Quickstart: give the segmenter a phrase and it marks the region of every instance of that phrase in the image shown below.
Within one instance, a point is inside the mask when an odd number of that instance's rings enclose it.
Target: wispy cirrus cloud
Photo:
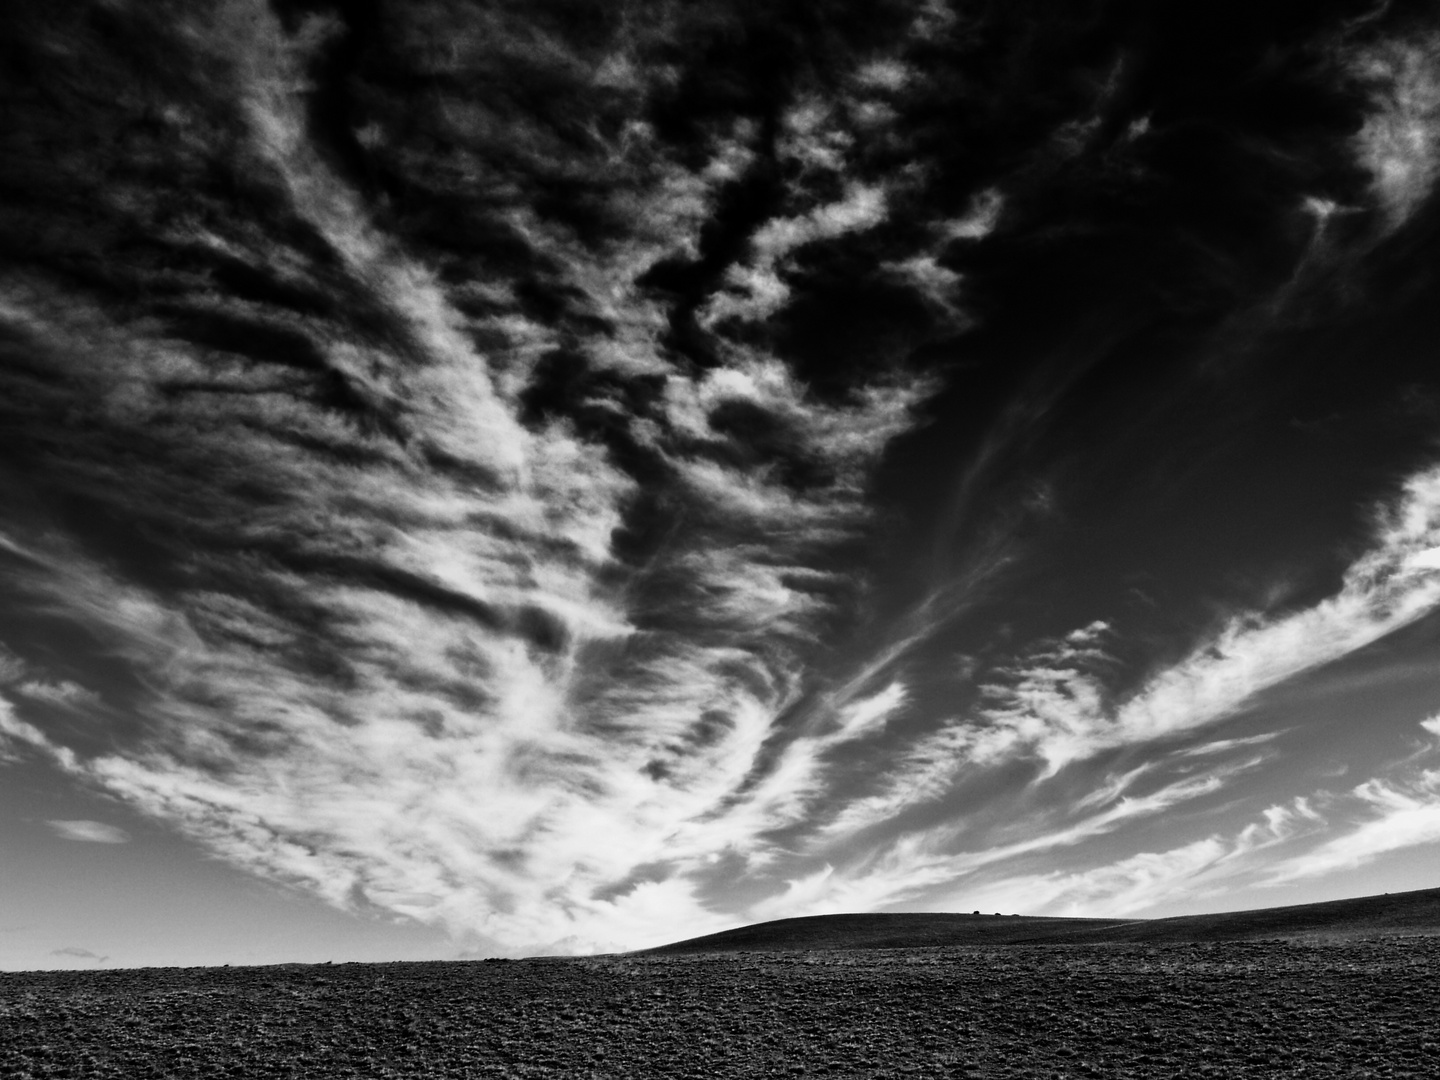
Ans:
[[[1213,833],[1175,848],[1138,852],[1115,861],[1078,870],[996,877],[964,893],[984,906],[1024,906],[1032,912],[1062,915],[1145,914],[1165,905],[1190,904],[1239,888],[1273,888],[1370,863],[1395,852],[1434,843],[1440,836],[1440,771],[1428,766],[1438,749],[1432,742],[1414,755],[1344,792],[1321,789],[1266,807],[1258,817],[1233,834]]]
[[[1279,883],[1357,867],[1394,851],[1431,844],[1440,839],[1440,770],[1431,769],[1411,782],[1395,783],[1380,779],[1373,779],[1353,789],[1352,796],[1361,802],[1371,815],[1370,819],[1328,840],[1312,851],[1288,859],[1275,869],[1273,880]]]
[[[53,819],[46,822],[61,839],[76,841],[106,844],[121,844],[130,842],[131,837],[126,831],[118,827],[104,823],[90,820]]]
[[[1107,750],[1178,738],[1232,716],[1266,689],[1348,655],[1429,614],[1440,605],[1436,552],[1440,550],[1440,470],[1431,469],[1406,480],[1396,501],[1378,511],[1372,547],[1347,569],[1338,592],[1310,607],[1276,616],[1253,611],[1237,614],[1178,661],[1149,676],[1138,689],[1121,695],[1107,685],[1107,670],[1114,666],[1102,644],[1111,627],[1100,621],[1056,641],[1038,644],[1019,664],[998,671],[985,685],[973,714],[955,718],[913,743],[879,789],[840,809],[824,831],[830,837],[856,832],[887,821],[906,808],[941,798],[968,771],[1012,758],[1043,762],[1042,779]]]
[[[964,819],[907,831],[843,865],[828,863],[810,874],[786,881],[786,889],[753,908],[754,917],[779,918],[819,911],[846,911],[905,903],[969,905],[976,891],[988,898],[983,907],[998,903],[986,884],[971,884],[977,876],[1017,860],[1073,848],[1219,793],[1235,776],[1257,767],[1261,760],[1252,758],[1217,767],[1205,775],[1180,778],[1140,795],[1128,794],[1137,772],[1123,778],[1095,799],[1061,809],[1050,807],[1035,808],[974,836]],[[1003,907],[1035,909],[1038,893],[1021,889],[1004,897]]]
[[[582,149],[602,172],[596,214],[617,223],[598,241],[535,209],[541,185],[575,173],[575,146],[539,133],[525,155],[486,156],[490,118],[456,106],[421,118],[455,138],[458,156],[424,162],[424,182],[473,191],[483,174],[498,186],[483,227],[507,238],[510,262],[475,262],[458,281],[439,236],[390,217],[341,174],[315,134],[305,97],[310,62],[342,28],[320,18],[288,32],[263,5],[237,2],[180,21],[206,63],[190,108],[227,132],[192,144],[274,208],[268,216],[212,212],[201,188],[161,236],[206,269],[178,272],[163,306],[137,314],[68,294],[42,275],[11,273],[2,284],[16,383],[9,437],[40,481],[8,478],[35,506],[6,528],[6,585],[27,612],[83,631],[90,655],[26,657],[44,685],[80,687],[68,705],[93,724],[50,726],[14,682],[3,727],[8,753],[30,752],[178,827],[239,866],[300,884],[341,907],[397,913],[519,948],[617,946],[714,924],[700,895],[718,859],[766,860],[768,832],[795,821],[824,782],[827,752],[881,729],[904,692],[839,696],[813,736],[776,742],[777,720],[807,693],[821,626],[850,605],[858,582],[842,553],[871,527],[865,487],[879,457],[932,387],[928,377],[891,371],[824,402],[766,345],[711,339],[708,368],[682,362],[663,341],[672,303],[639,281],[659,259],[693,257],[718,193],[749,165],[744,130],[719,131],[697,165],[641,123]],[[757,222],[751,245],[761,268],[884,219],[883,187],[857,182],[842,199]],[[512,47],[533,60],[537,42],[465,32],[453,41],[438,5],[395,44],[414,64],[462,55],[471,72],[505,69]],[[557,38],[544,48],[577,92],[603,76],[602,110],[650,92],[646,76],[619,77],[606,59],[571,55]],[[77,536],[51,516],[37,483],[125,524],[133,546]],[[385,161],[403,140],[382,100],[364,140]],[[552,297],[557,310],[537,315],[520,287],[528,281]],[[212,274],[243,283],[227,294],[204,284]],[[53,421],[65,413],[87,418],[69,431]],[[102,736],[100,717],[126,717]]]
[[[1273,868],[1270,880],[1274,883],[1284,883],[1363,865],[1392,852],[1440,841],[1440,766],[1428,766],[1440,752],[1440,739],[1436,739],[1384,776],[1375,776],[1355,786],[1336,802],[1349,820],[1333,829],[1329,836],[1310,850],[1292,855]],[[1432,718],[1421,722],[1422,729],[1440,737],[1440,723]]]
[[[1440,604],[1440,473],[1415,473],[1333,595],[1302,607],[1236,612],[1142,668],[1124,613],[1086,610],[1026,631],[986,608],[1009,573],[1042,561],[1066,496],[1058,432],[1092,389],[1125,382],[1106,369],[1111,329],[1032,335],[1054,309],[1089,307],[1078,279],[1127,266],[1100,288],[1124,295],[1176,250],[1143,247],[1164,224],[1130,221],[1117,248],[1064,248],[1102,233],[1105,206],[1150,207],[1145,169],[1163,170],[1175,134],[1124,114],[1128,68],[1108,58],[1053,75],[1030,62],[1035,27],[1000,12],[977,34],[942,3],[818,13],[827,34],[793,33],[784,11],[661,6],[582,20],[420,1],[387,16],[383,34],[335,15],[283,18],[258,0],[127,8],[104,35],[68,9],[36,9],[18,46],[54,84],[0,148],[0,181],[23,197],[0,223],[19,258],[0,268],[0,589],[1,755],[41,756],[257,873],[295,883],[343,908],[421,919],[510,950],[646,945],[759,915],[905,903],[1215,802],[1273,752],[1274,732],[1205,730],[1240,716],[1263,692],[1407,627]],[[1380,50],[1351,73],[1372,90],[1370,123],[1314,153],[1359,156],[1393,225],[1414,216],[1432,181],[1422,53]],[[1260,212],[1212,262],[1160,282],[1139,324],[1208,319]],[[1224,843],[1065,885],[1056,903],[1110,892],[1131,905]],[[1314,179],[1309,149],[1287,143],[1262,197],[1240,203],[1293,208]],[[970,351],[972,294],[1015,324]],[[935,512],[924,569],[890,537]],[[992,69],[969,43],[1014,37],[1017,62]],[[995,298],[1043,266],[1044,297]],[[915,446],[970,447],[942,462]]]

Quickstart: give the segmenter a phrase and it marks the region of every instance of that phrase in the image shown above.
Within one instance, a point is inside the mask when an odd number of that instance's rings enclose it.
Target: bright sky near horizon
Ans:
[[[1148,916],[1257,907],[1440,885],[1440,18],[1429,3],[855,0],[833,3],[376,0],[16,0],[0,9],[0,847],[0,969],[446,958],[640,948],[763,919],[837,911],[946,910]]]

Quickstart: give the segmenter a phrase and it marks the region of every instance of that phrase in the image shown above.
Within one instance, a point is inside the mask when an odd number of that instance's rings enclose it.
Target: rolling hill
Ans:
[[[650,955],[979,946],[1210,942],[1273,939],[1353,938],[1440,934],[1440,888],[1301,905],[1159,919],[1066,918],[992,914],[904,913],[820,915],[763,922],[641,951]]]

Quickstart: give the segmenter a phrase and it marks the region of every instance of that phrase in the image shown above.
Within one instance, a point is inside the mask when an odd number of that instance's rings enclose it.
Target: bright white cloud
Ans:
[[[1370,93],[1371,111],[1354,140],[1357,157],[1371,175],[1371,187],[1392,229],[1406,221],[1431,193],[1440,167],[1440,67],[1440,37],[1420,36],[1389,41],[1364,50],[1351,61],[1351,70]]]
[[[751,240],[752,256],[748,262],[735,264],[726,273],[730,291],[716,295],[708,305],[702,321],[708,325],[733,317],[756,321],[772,315],[789,300],[790,289],[783,278],[786,260],[791,253],[808,244],[871,228],[885,220],[888,214],[888,196],[884,186],[863,184],[851,181],[840,199],[818,205],[802,215],[771,220],[758,230]]]
[[[1440,769],[1426,769],[1409,778],[1373,778],[1355,787],[1350,794],[1365,819],[1347,828],[1337,828],[1327,840],[1306,852],[1290,857],[1274,868],[1271,882],[1282,883],[1360,866],[1390,852],[1440,843]]]
[[[879,731],[904,708],[909,698],[904,683],[897,680],[876,693],[843,706],[839,711],[839,724],[831,738],[837,741],[847,741],[866,737]]]

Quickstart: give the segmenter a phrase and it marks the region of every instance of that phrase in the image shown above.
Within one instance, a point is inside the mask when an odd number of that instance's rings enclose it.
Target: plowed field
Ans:
[[[0,974],[0,1077],[758,1077],[762,1076],[895,1077],[1438,1077],[1440,1067],[1440,937],[1344,941],[979,947],[670,956],[647,955],[484,962]]]

